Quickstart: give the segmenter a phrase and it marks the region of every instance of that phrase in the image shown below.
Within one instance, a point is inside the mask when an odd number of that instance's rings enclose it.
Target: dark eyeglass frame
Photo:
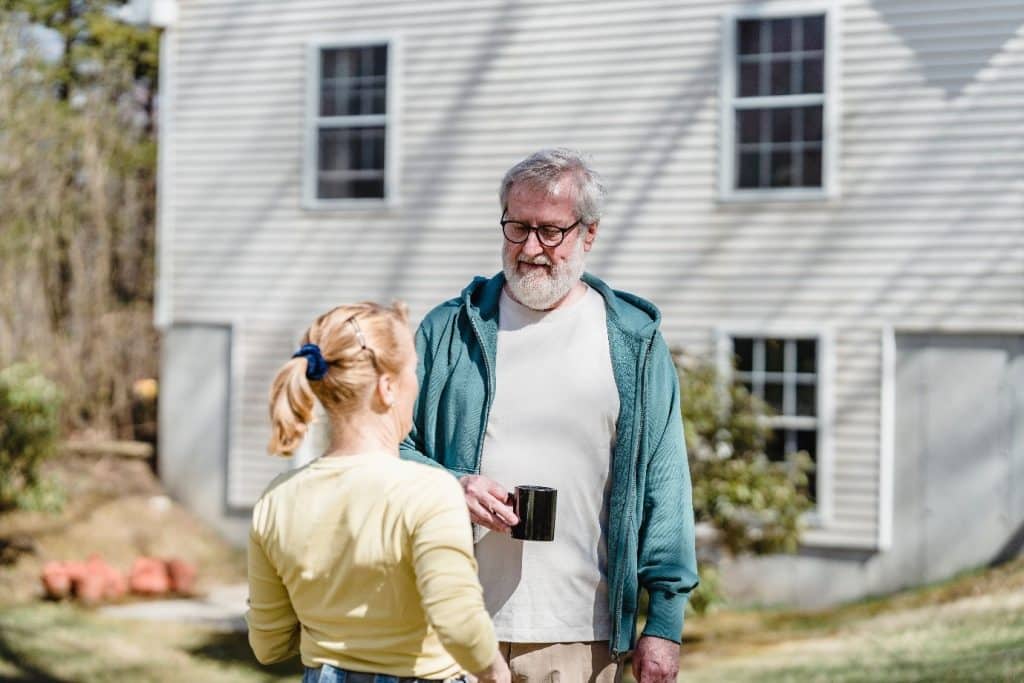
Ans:
[[[526,224],[521,221],[506,220],[507,208],[503,211],[499,224],[502,230],[504,238],[508,241],[515,244],[523,244],[529,240],[529,231],[533,231],[536,234],[538,242],[545,247],[554,248],[560,246],[568,233],[580,226],[582,222],[582,218],[577,219],[572,225],[563,228],[559,226],[545,224],[536,226],[531,226]],[[521,240],[517,240],[510,238],[506,226],[511,223],[513,223],[527,230],[526,237]],[[540,231],[545,229],[550,230],[557,230],[561,233],[557,242],[549,243],[542,238]]]

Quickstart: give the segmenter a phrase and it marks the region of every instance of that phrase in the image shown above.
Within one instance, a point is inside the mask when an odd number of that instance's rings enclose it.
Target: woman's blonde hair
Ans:
[[[409,335],[407,307],[399,301],[388,308],[369,301],[357,304],[339,306],[317,318],[304,335],[301,346],[316,345],[325,364],[320,369],[325,373],[318,379],[310,379],[306,373],[314,368],[314,361],[304,356],[294,357],[279,370],[270,390],[270,413],[272,432],[268,450],[273,454],[289,456],[297,449],[306,433],[313,416],[314,396],[320,401],[329,415],[343,415],[361,408],[368,399],[380,373],[398,374],[407,359],[408,351],[401,343],[402,335]]]

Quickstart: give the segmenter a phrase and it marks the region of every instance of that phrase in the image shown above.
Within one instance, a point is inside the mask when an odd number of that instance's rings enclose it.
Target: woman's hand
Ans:
[[[479,683],[511,683],[511,674],[507,664],[499,651],[494,660],[487,668],[480,672],[475,673],[474,675]]]

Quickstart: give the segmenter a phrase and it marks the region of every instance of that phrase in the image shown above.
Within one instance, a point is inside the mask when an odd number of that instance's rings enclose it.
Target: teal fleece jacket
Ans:
[[[678,377],[665,341],[658,330],[661,315],[654,305],[634,295],[614,290],[587,273],[582,279],[604,298],[613,371],[620,401],[616,443],[611,458],[611,483],[607,537],[611,651],[618,656],[634,646],[640,587],[649,591],[648,617],[642,634],[681,641],[685,603],[698,581],[694,541],[694,517],[681,414]],[[400,448],[402,457],[444,467],[456,476],[478,473],[485,431],[494,394],[499,298],[506,278],[500,273],[491,278],[476,277],[458,297],[443,303],[426,315],[416,334],[420,388],[411,432]]]

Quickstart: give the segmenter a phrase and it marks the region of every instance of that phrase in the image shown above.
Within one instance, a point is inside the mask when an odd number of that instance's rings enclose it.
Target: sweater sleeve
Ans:
[[[494,661],[499,649],[492,623],[485,608],[472,547],[471,525],[461,489],[454,479],[438,475],[430,485],[424,486],[424,501],[416,510],[412,536],[412,553],[417,585],[428,621],[436,631],[443,646],[464,669],[471,673],[483,670]]]
[[[426,435],[433,432],[428,422],[436,419],[437,393],[438,388],[436,379],[443,381],[447,369],[440,365],[437,358],[438,346],[436,330],[435,312],[431,312],[420,325],[414,337],[415,348],[418,359],[417,370],[419,393],[415,404],[411,429],[399,446],[399,454],[402,459],[428,465],[446,471],[457,478],[461,475],[448,468],[441,462],[442,458],[428,442]],[[435,310],[445,311],[444,305]],[[444,313],[444,317],[450,318],[450,313]]]
[[[271,563],[255,531],[250,530],[248,544],[248,558],[249,608],[246,615],[249,633],[249,642],[258,662],[268,664],[286,659],[299,654],[300,626],[286,589],[279,575]]]
[[[420,390],[414,409],[412,428],[400,444],[400,458],[439,468],[443,466],[428,453],[423,438],[425,426],[430,372],[433,366],[433,355],[435,351],[430,339],[428,320],[424,320],[420,325],[414,337],[415,349],[418,359],[417,372]]]
[[[685,605],[690,593],[698,584],[691,485],[681,416],[679,383],[674,364],[662,338],[657,335],[652,352],[651,385],[646,400],[651,409],[645,435],[652,449],[647,465],[642,524],[640,529],[638,579],[649,594],[648,616],[643,634],[681,642]]]

